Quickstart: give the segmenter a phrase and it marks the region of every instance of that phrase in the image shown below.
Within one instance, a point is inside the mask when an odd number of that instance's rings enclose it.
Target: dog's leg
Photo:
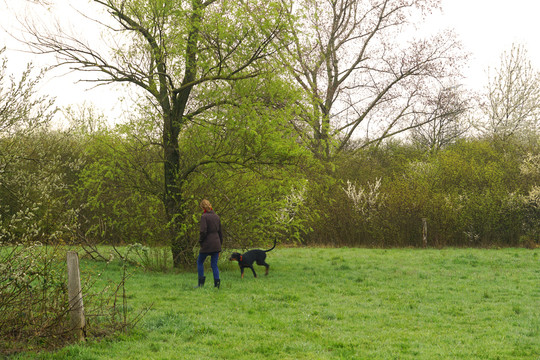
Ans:
[[[260,266],[265,266],[266,270],[265,268],[265,275],[268,275],[269,269],[269,264],[265,262],[265,260],[264,259],[261,259],[256,263]]]
[[[257,278],[257,276],[255,271],[253,267],[254,266],[250,266],[251,269],[255,278]]]
[[[241,277],[243,280],[244,276],[244,267],[240,266],[241,273]]]

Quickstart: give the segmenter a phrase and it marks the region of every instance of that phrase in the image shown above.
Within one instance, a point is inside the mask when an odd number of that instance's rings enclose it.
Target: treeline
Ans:
[[[537,184],[540,179],[538,143],[504,145],[483,139],[463,139],[448,147],[435,153],[425,153],[414,146],[391,142],[382,147],[369,149],[354,156],[342,158],[336,166],[335,182],[318,204],[321,214],[325,214],[315,225],[314,231],[307,236],[307,243],[327,244],[329,238],[334,245],[387,247],[392,246],[423,247],[423,218],[427,222],[428,246],[440,247],[449,246],[531,246],[538,244],[540,233],[540,207]]]
[[[204,197],[209,198],[223,219],[227,247],[248,247],[267,243],[278,237],[281,242],[309,245],[387,247],[422,247],[422,219],[426,219],[428,227],[428,246],[536,246],[540,235],[540,147],[537,136],[524,141],[503,142],[479,138],[464,138],[438,151],[428,151],[411,141],[388,141],[377,146],[343,153],[329,163],[303,157],[303,162],[279,167],[262,165],[247,167],[216,165],[191,175],[184,195],[188,202],[187,216],[184,220],[186,241],[196,248],[199,214],[198,202]],[[3,243],[36,242],[55,244],[82,244],[91,250],[97,244],[120,245],[139,243],[148,246],[168,246],[167,223],[163,205],[162,155],[159,146],[154,146],[135,135],[128,125],[112,130],[104,128],[92,131],[75,128],[65,131],[42,130],[13,136],[0,142],[4,155],[9,149],[14,154],[2,168],[1,205],[1,234]]]

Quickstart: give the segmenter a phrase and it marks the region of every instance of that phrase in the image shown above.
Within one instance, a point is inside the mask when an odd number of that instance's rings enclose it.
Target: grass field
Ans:
[[[55,353],[19,354],[18,359],[344,359],[540,359],[540,251],[521,249],[484,250],[476,249],[415,250],[411,249],[385,250],[359,249],[278,249],[269,253],[270,275],[256,279],[248,271],[242,281],[237,264],[221,260],[222,287],[219,291],[213,288],[211,271],[205,288],[195,289],[196,273],[150,273],[136,268],[127,285],[129,307],[134,314],[153,303],[151,309],[132,332],[116,338],[67,347]],[[115,279],[120,277],[120,267],[109,266],[105,275]],[[259,274],[264,274],[263,268],[255,267]]]

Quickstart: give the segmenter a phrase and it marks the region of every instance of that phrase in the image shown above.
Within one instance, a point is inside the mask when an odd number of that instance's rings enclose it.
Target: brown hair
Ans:
[[[208,211],[212,210],[212,206],[210,202],[206,199],[203,199],[200,204],[200,207],[205,210]]]

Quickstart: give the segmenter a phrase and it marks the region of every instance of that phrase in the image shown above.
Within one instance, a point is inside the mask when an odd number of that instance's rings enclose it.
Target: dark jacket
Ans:
[[[223,240],[221,228],[221,224],[219,216],[212,210],[202,214],[200,222],[200,253],[207,253],[220,252]]]

